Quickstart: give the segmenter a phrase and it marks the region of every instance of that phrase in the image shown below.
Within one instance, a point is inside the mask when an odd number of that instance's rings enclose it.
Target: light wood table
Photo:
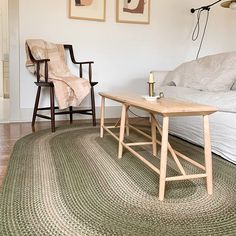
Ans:
[[[109,92],[100,92],[101,100],[101,114],[100,137],[104,137],[104,129],[119,141],[118,158],[122,158],[123,148],[124,147],[137,157],[158,174],[160,175],[159,188],[159,199],[161,202],[164,198],[165,188],[166,181],[172,181],[199,178],[206,178],[207,187],[207,191],[210,196],[213,192],[212,173],[212,160],[211,147],[209,123],[209,115],[217,111],[217,109],[210,106],[187,102],[170,99],[162,98],[152,102],[147,101],[139,95]],[[202,165],[172,148],[168,141],[168,137],[169,117],[176,117],[178,116],[203,116],[204,144],[205,166]],[[122,104],[122,109],[120,123],[120,130],[119,137],[114,134],[111,130],[119,125],[111,126],[105,126],[104,122],[105,114],[105,98],[113,100]],[[128,123],[128,111],[129,107],[134,107],[149,112],[151,119],[151,136],[136,128]],[[132,148],[133,146],[146,145],[152,145],[152,151],[154,156],[157,156],[157,144],[161,145],[160,165],[160,169],[159,169],[147,160]],[[125,143],[124,141],[125,129],[128,136],[129,134],[129,128],[134,130],[150,139],[150,142]],[[182,175],[169,177],[166,176],[167,162],[167,157],[168,149],[171,154]],[[203,171],[203,173],[195,174],[187,174],[178,158],[181,158],[189,162]],[[162,127],[156,118],[159,113],[163,118],[163,123]],[[162,137],[161,141],[157,140],[156,135],[156,129]]]

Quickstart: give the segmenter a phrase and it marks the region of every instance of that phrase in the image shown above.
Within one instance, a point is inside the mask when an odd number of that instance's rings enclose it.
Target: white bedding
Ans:
[[[236,113],[218,112],[210,115],[210,127],[212,150],[213,152],[230,161],[236,164]],[[174,135],[182,138],[193,143],[203,146],[203,121],[202,117],[198,117],[194,116],[195,117],[180,117],[170,118],[170,124],[169,129],[170,133]]]
[[[199,90],[189,88],[172,86],[162,86],[164,87],[159,87],[155,89],[159,91],[157,92],[164,92],[165,97],[169,97],[181,100],[189,101],[197,103],[211,105],[218,108],[220,110],[218,111],[231,112],[235,112],[236,114],[236,91],[220,92],[199,91]]]
[[[209,105],[216,107],[219,111],[211,115],[210,116],[210,123],[212,150],[215,153],[236,164],[236,81],[236,69],[235,65],[236,61],[236,52],[231,53],[226,53],[205,57],[201,59],[185,63],[181,65],[172,72],[164,71],[153,71],[157,93],[163,92],[165,97],[197,103]],[[179,117],[170,119],[170,133],[197,144],[203,146],[203,123],[201,117]],[[171,82],[178,86],[167,86]]]
[[[165,86],[156,88],[159,92],[164,92],[164,96],[175,99],[189,101],[197,103],[211,105],[216,107],[220,110],[210,116],[210,123],[211,137],[212,151],[217,154],[230,161],[236,164],[236,91],[222,92],[215,92],[201,91],[193,89],[181,87],[171,86]],[[170,119],[170,128],[169,126],[170,133],[182,138],[193,143],[203,146],[203,121],[201,117],[176,117]]]

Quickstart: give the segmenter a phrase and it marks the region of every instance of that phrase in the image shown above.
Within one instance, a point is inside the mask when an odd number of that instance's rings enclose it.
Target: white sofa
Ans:
[[[236,165],[236,52],[231,53],[226,53],[209,56],[193,61],[182,64],[173,71],[154,71],[154,77],[156,84],[156,91],[163,92],[165,97],[167,97],[199,103],[211,105],[216,107],[220,110],[210,116],[210,125],[211,133],[212,151]],[[199,117],[179,117],[170,119],[170,133],[193,143],[203,146],[202,119]]]

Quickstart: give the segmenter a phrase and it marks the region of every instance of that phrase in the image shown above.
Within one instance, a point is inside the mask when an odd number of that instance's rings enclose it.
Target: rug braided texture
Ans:
[[[207,194],[205,179],[168,182],[166,186],[165,200],[161,203],[158,199],[159,176],[125,149],[122,160],[117,158],[118,142],[108,134],[101,140],[98,128],[71,126],[57,129],[55,133],[46,130],[31,134],[19,140],[14,147],[6,177],[0,191],[0,235],[168,235],[236,235],[236,166],[225,161],[217,156],[213,156],[214,182],[214,193],[211,197]],[[203,164],[203,150],[197,147],[173,137],[169,140],[175,148]],[[159,159],[151,155],[149,147],[142,148],[140,147],[136,149],[155,165],[159,166]],[[179,174],[171,156],[168,161],[167,176]],[[191,167],[187,162],[181,161],[188,173],[195,173],[200,172],[195,167]],[[129,139],[142,140],[138,135],[131,133]]]

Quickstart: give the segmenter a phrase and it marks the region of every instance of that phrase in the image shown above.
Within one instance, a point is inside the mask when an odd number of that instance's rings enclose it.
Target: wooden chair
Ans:
[[[68,111],[54,111],[60,107],[55,107],[55,103],[54,88],[53,82],[48,81],[48,62],[51,59],[46,59],[38,60],[34,58],[29,48],[28,48],[31,61],[36,64],[36,70],[37,82],[34,83],[38,86],[35,102],[32,120],[32,128],[34,131],[35,122],[37,117],[51,120],[51,128],[52,132],[55,132],[55,115],[59,115],[70,114],[70,124],[73,120],[73,114],[78,113],[86,115],[92,115],[93,126],[96,126],[95,100],[94,95],[94,86],[99,82],[92,82],[92,64],[95,62],[91,61],[79,62],[75,60],[73,49],[72,45],[64,45],[65,50],[68,50],[70,55],[71,61],[75,64],[79,65],[79,76],[83,78],[83,65],[88,65],[88,71],[89,81],[91,85],[91,90],[90,94],[91,102],[91,107],[88,109],[78,109],[74,110],[71,106]],[[50,107],[46,107],[40,108],[38,107],[40,99],[41,91],[41,87],[48,87],[50,91]],[[40,81],[40,66],[44,64],[45,71],[45,81]],[[37,112],[44,110],[51,110],[51,116],[42,115]]]

